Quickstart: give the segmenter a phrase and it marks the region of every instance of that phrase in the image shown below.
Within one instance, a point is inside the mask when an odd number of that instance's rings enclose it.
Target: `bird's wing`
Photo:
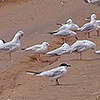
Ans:
[[[65,30],[62,30],[58,32],[53,35],[62,36],[69,36],[71,34],[69,32]]]
[[[47,55],[59,55],[59,53],[60,53],[64,50],[62,49],[64,48],[60,47],[56,49],[47,53]]]
[[[65,30],[66,28],[66,24],[63,24],[61,27],[54,31],[51,32],[56,33],[62,30]]]
[[[81,28],[82,30],[80,31],[88,31],[94,29],[94,25],[92,24],[86,24]]]
[[[49,77],[53,78],[51,77],[55,77],[62,74],[63,72],[63,70],[59,69],[51,69],[53,70],[46,71],[40,74],[43,74],[43,76]]]
[[[0,45],[0,50],[7,51],[13,50],[14,49],[18,47],[18,44],[17,43],[13,43],[11,44],[5,44],[1,46]]]
[[[85,45],[77,45],[79,46],[75,46],[74,49],[72,46],[72,52],[79,52],[83,51],[86,47]]]
[[[39,45],[34,45],[34,46],[26,48],[25,50],[28,51],[26,50],[32,51],[36,51],[36,50],[41,48],[41,46]]]

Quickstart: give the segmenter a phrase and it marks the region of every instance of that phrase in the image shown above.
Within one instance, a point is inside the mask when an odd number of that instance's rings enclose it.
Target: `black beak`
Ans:
[[[67,64],[67,67],[71,67],[72,66]]]

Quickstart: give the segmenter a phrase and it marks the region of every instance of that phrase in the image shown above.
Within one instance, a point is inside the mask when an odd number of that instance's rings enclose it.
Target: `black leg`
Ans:
[[[60,85],[58,79],[56,79],[56,81],[57,85]]]
[[[80,52],[80,60],[82,60],[82,52]]]

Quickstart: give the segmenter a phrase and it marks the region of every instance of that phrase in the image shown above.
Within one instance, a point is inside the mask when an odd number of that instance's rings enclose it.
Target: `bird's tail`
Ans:
[[[55,31],[50,31],[52,32],[47,32],[52,35],[53,34],[58,32]]]
[[[30,71],[26,71],[27,74],[32,75],[38,75],[42,72],[36,72]]]

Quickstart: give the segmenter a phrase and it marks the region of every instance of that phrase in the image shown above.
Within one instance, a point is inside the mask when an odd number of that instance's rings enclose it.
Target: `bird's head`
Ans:
[[[51,45],[47,42],[43,42],[42,45],[46,46],[50,46]]]
[[[58,66],[62,67],[65,66],[66,67],[70,67],[71,65],[64,63],[63,63]]]
[[[19,40],[24,34],[24,31],[21,30],[17,32],[15,36],[18,37]]]
[[[68,19],[67,21],[67,25],[69,23],[72,23],[72,19]]]
[[[92,14],[91,16],[91,20],[96,20],[97,17],[96,14]]]

